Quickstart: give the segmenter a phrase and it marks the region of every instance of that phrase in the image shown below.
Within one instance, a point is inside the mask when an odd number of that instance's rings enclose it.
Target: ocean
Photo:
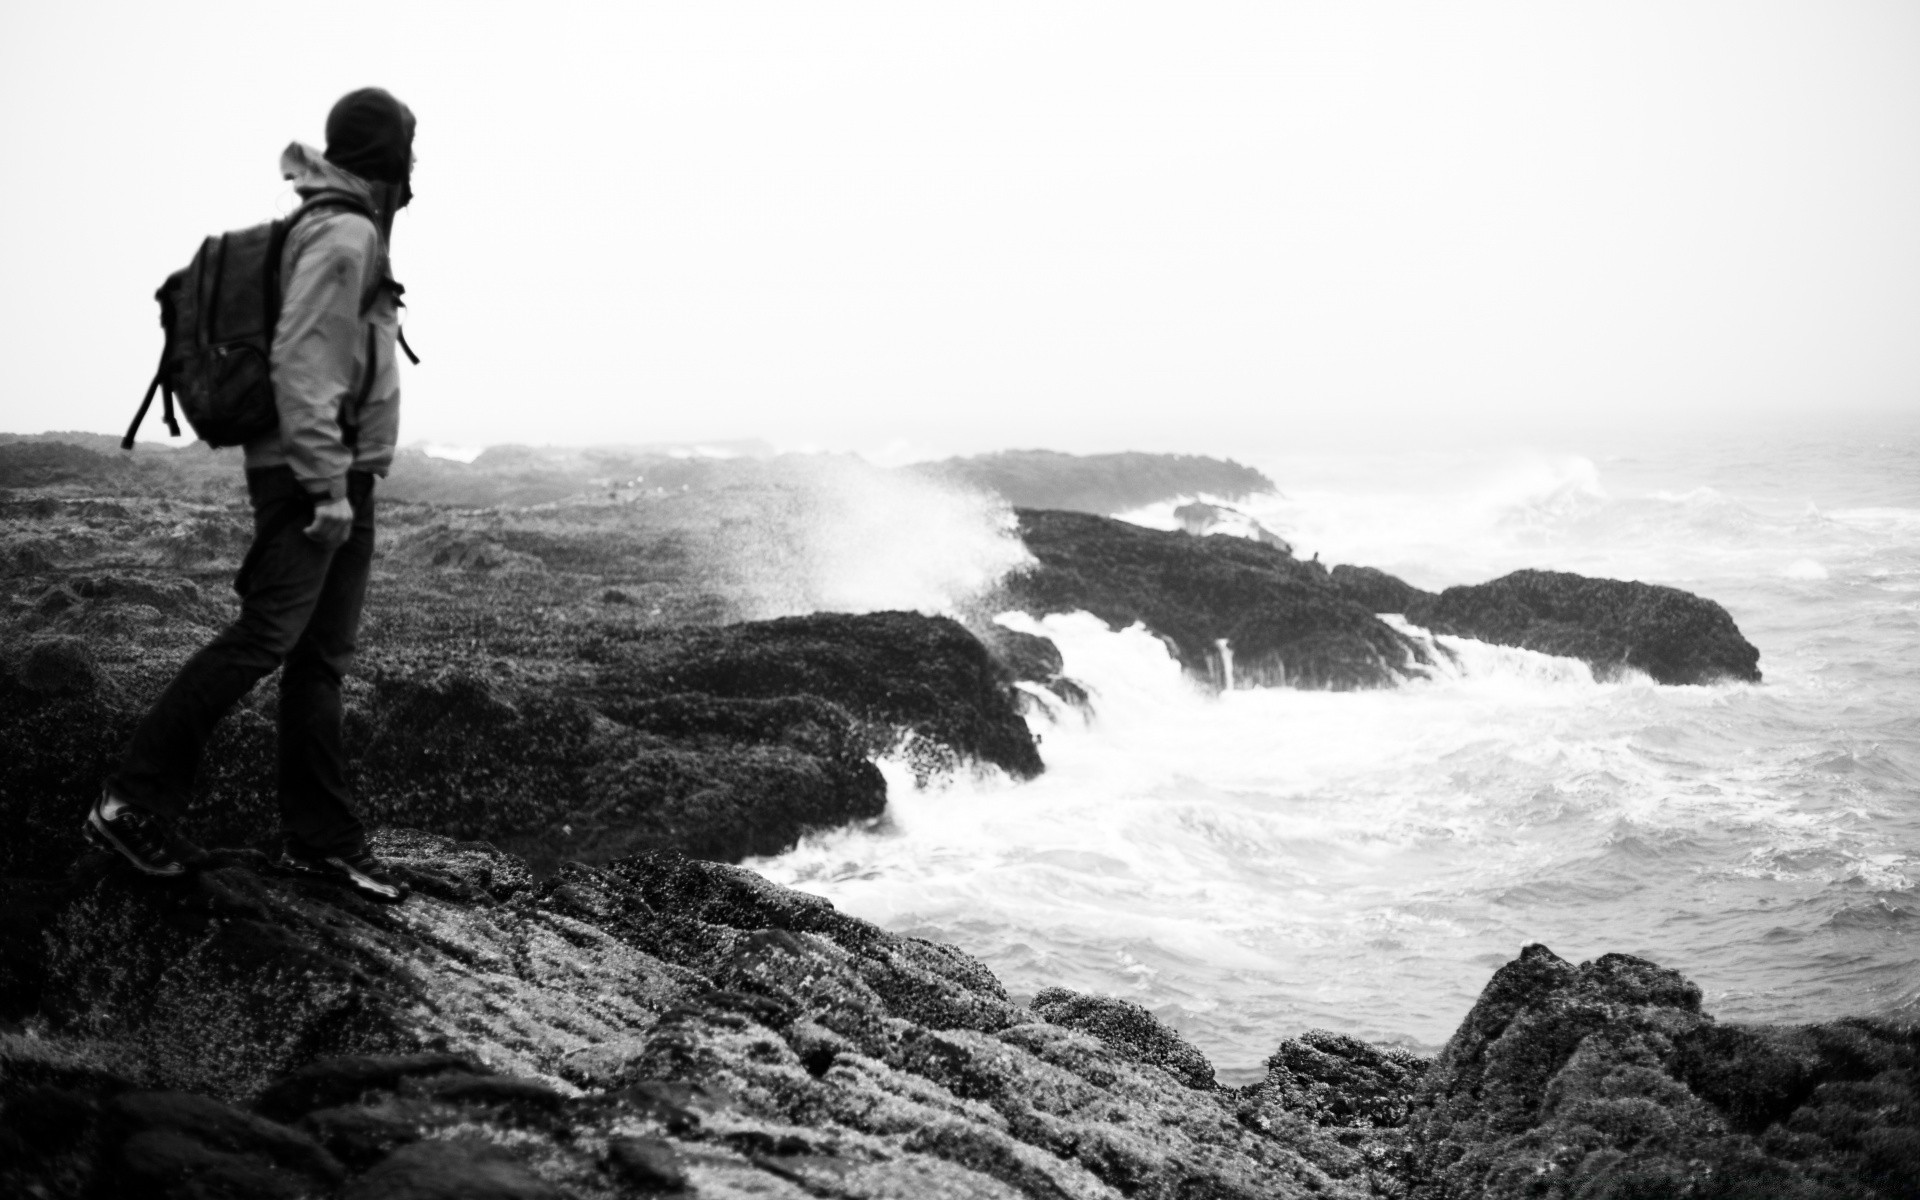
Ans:
[[[1458,666],[1393,689],[1348,694],[1253,688],[1213,694],[1185,679],[1157,640],[1140,629],[1113,631],[1082,613],[1002,621],[1052,637],[1094,699],[1091,719],[1070,711],[1030,716],[1049,770],[1031,783],[972,774],[916,789],[906,768],[889,763],[890,813],[878,826],[820,836],[753,868],[894,930],[953,943],[982,959],[1020,997],[1052,985],[1121,996],[1150,1008],[1200,1047],[1230,1081],[1252,1078],[1280,1040],[1315,1027],[1431,1051],[1453,1032],[1493,970],[1536,941],[1573,961],[1623,951],[1679,970],[1703,987],[1707,1009],[1724,1020],[1794,1022],[1910,1010],[1920,1003],[1920,426],[1762,429],[1712,438],[1594,438],[1534,446],[1221,453],[1265,470],[1281,492],[1236,504],[1308,556],[1381,567],[1431,590],[1530,566],[1668,584],[1720,601],[1761,653],[1762,683],[1667,688],[1638,677],[1599,683],[1576,661],[1449,638]],[[1172,528],[1171,502],[1124,516]]]

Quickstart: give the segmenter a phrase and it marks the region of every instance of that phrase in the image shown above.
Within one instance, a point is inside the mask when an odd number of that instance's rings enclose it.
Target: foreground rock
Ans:
[[[379,847],[420,889],[407,905],[385,909],[268,872],[260,856],[225,852],[204,875],[157,889],[90,862],[64,885],[12,885],[0,985],[12,1031],[0,1025],[0,1194],[599,1197],[678,1187],[698,1196],[991,1197],[1269,1197],[1365,1195],[1352,1153],[1305,1121],[1265,1130],[1241,1120],[1239,1094],[1214,1087],[1203,1059],[1145,1012],[1058,996],[1039,1012],[1018,1006],[977,962],[950,948],[884,932],[742,869],[653,854],[596,869],[572,864],[537,884],[522,863],[482,845],[396,832]]]
[[[1387,686],[1419,672],[1429,663],[1424,649],[1335,588],[1319,563],[1303,563],[1281,548],[1232,535],[1197,537],[1178,531],[1159,531],[1088,514],[1019,509],[1019,532],[1036,561],[1034,568],[1011,575],[1004,585],[1003,603],[1035,615],[1086,610],[1117,629],[1139,622],[1164,639],[1191,674],[1223,682],[1221,641],[1230,645],[1235,683],[1341,689]]]
[[[0,1194],[46,1196],[612,1197],[671,1190],[702,1197],[1320,1197],[1472,1198],[1782,1197],[1835,1200],[1911,1197],[1920,1174],[1920,1032],[1864,1019],[1791,1029],[1721,1025],[1700,1011],[1700,991],[1674,971],[1618,954],[1575,966],[1534,945],[1500,971],[1435,1061],[1318,1030],[1281,1044],[1256,1085],[1222,1089],[1205,1058],[1143,1008],[1053,988],[1021,1007],[979,963],[949,947],[885,932],[739,868],[650,853],[596,868],[570,863],[544,882],[491,846],[389,831],[379,847],[418,892],[393,909],[272,873],[258,854],[220,851],[201,875],[159,887],[91,857],[63,881],[0,880]]]
[[[668,849],[726,861],[785,850],[807,831],[876,819],[885,811],[886,785],[870,760],[880,750],[899,747],[928,774],[968,762],[988,762],[1024,779],[1042,768],[1002,667],[959,624],[913,614],[881,612],[672,630],[615,627],[532,668],[486,662],[375,661],[370,683],[350,689],[347,716],[350,778],[368,819],[505,842],[546,868],[564,857],[603,861],[640,850]],[[172,654],[110,672],[97,659],[103,624],[153,599],[190,616],[204,594],[185,580],[163,596],[139,581],[109,576],[61,584],[14,626],[21,637],[0,664],[0,793],[0,871],[53,872],[79,851],[78,819],[120,752],[152,691],[180,659]],[[275,833],[273,693],[267,686],[218,728],[188,815],[195,835],[221,845],[262,844]]]
[[[1428,1073],[1410,1124],[1409,1195],[1418,1198],[1726,1197],[1819,1198],[1912,1197],[1920,1187],[1920,1033],[1913,1026],[1862,1020],[1793,1028],[1722,1026],[1700,1011],[1700,990],[1677,973],[1625,955],[1609,955],[1575,967],[1536,944],[1499,971]]]

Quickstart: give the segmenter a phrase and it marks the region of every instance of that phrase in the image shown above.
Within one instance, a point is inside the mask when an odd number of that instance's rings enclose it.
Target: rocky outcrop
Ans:
[[[1330,583],[1344,596],[1374,613],[1405,614],[1410,608],[1433,599],[1433,595],[1377,568],[1341,564],[1333,567],[1329,574]]]
[[[1222,1089],[1204,1057],[1146,1010],[1118,999],[1047,989],[1023,1007],[976,961],[948,947],[883,931],[740,868],[654,853],[535,878],[525,863],[484,844],[389,830],[377,847],[417,892],[400,907],[378,907],[303,878],[279,877],[256,852],[216,851],[199,874],[158,886],[91,855],[61,881],[0,880],[0,1194],[45,1196],[604,1197],[678,1188],[699,1196],[1187,1197],[1614,1198],[1667,1196],[1871,1200],[1910,1197],[1920,1173],[1920,1029],[1864,1019],[1793,1028],[1722,1025],[1701,1011],[1699,989],[1675,972],[1620,954],[1575,966],[1534,945],[1499,971],[1437,1060],[1317,1030],[1281,1044],[1257,1084]]]
[[[1291,554],[1292,546],[1249,515],[1227,506],[1198,501],[1193,501],[1175,508],[1173,514],[1183,532],[1196,536],[1204,536],[1219,533],[1245,537]]]
[[[1259,471],[1228,460],[1196,456],[1132,452],[1081,456],[1043,450],[1025,450],[950,459],[903,468],[907,472],[995,494],[1014,506],[1109,515],[1172,499],[1206,494],[1229,500],[1276,491],[1274,483]]]
[[[880,749],[899,749],[928,774],[978,760],[1026,778],[1042,768],[1008,682],[982,645],[952,620],[894,613],[822,616],[709,628],[633,630],[584,648],[594,661],[542,678],[485,663],[375,662],[369,683],[349,690],[346,720],[350,779],[367,819],[506,843],[545,869],[564,857],[600,861],[641,850],[670,849],[722,860],[780,852],[809,830],[877,819],[885,809],[885,783],[869,760]],[[99,627],[117,600],[146,592],[89,586],[107,599],[77,598],[0,665],[0,799],[0,871],[54,871],[78,850],[78,818],[124,746],[148,696],[178,660],[169,656],[117,675],[100,667],[87,640],[58,630]],[[263,844],[279,825],[273,786],[273,693],[264,688],[218,728],[187,816],[195,835],[223,845]]]
[[[1300,561],[1278,548],[1235,536],[1194,537],[1086,514],[1022,509],[1017,512],[1020,534],[1037,563],[1010,576],[994,601],[1035,615],[1086,610],[1117,629],[1139,622],[1164,639],[1189,672],[1202,679],[1218,678],[1219,642],[1226,639],[1233,656],[1235,680],[1244,685],[1283,684],[1291,686],[1340,689],[1391,685],[1425,665],[1425,650],[1332,586],[1324,567]]]
[[[603,1197],[674,1186],[700,1196],[984,1197],[1357,1197],[1365,1194],[1342,1147],[1307,1122],[1268,1131],[1239,1119],[1239,1094],[1209,1086],[1157,1022],[1094,1005],[1049,1006],[1053,1020],[1015,1003],[979,963],[947,947],[885,932],[741,869],[664,855],[641,855],[598,869],[570,864],[544,883],[490,846],[391,832],[378,848],[418,889],[408,904],[387,909],[270,872],[258,854],[221,852],[201,875],[157,888],[88,858],[69,882],[5,911],[16,937],[0,967],[0,1193],[43,1196],[126,1195]]]
[[[1404,611],[1409,621],[1435,631],[1587,661],[1601,679],[1628,669],[1642,671],[1662,684],[1700,684],[1724,680],[1759,682],[1758,651],[1742,634],[1722,605],[1675,588],[1637,582],[1589,578],[1565,572],[1521,570],[1484,584],[1448,588],[1437,596],[1409,597]]]
[[[1677,973],[1618,953],[1575,966],[1535,944],[1498,972],[1430,1070],[1413,1109],[1407,1174],[1415,1200],[1605,1197],[1843,1198],[1912,1197],[1920,1174],[1920,1032],[1911,1026],[1861,1020],[1792,1028],[1721,1025],[1700,1010],[1700,990]]]

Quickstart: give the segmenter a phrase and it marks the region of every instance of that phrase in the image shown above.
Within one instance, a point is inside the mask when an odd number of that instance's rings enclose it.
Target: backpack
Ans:
[[[157,391],[164,395],[163,416],[171,436],[180,437],[175,400],[197,436],[214,448],[242,444],[276,429],[279,417],[270,376],[270,354],[282,303],[281,262],[287,236],[301,219],[320,210],[344,210],[375,218],[365,201],[349,193],[328,191],[315,195],[288,217],[206,239],[187,267],[170,275],[154,295],[160,306],[164,343],[156,373],[121,444],[128,451]],[[369,388],[374,374],[371,359],[366,373]]]

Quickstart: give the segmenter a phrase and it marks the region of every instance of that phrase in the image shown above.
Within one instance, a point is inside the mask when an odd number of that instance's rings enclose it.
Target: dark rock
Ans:
[[[1091,1194],[1095,1184],[1129,1195],[1502,1197],[1649,1196],[1887,1197],[1909,1195],[1920,1138],[1920,1032],[1883,1022],[1849,1021],[1792,1030],[1718,1025],[1700,1011],[1700,990],[1669,969],[1615,954],[1576,967],[1535,946],[1499,972],[1423,1080],[1419,1059],[1319,1032],[1282,1044],[1261,1083],[1235,1092],[1214,1087],[1204,1058],[1137,1006],[1053,990],[1021,1010],[982,966],[953,949],[885,932],[743,869],[666,854],[638,855],[603,869],[574,864],[540,885],[498,850],[416,834],[383,833],[378,851],[403,871],[434,869],[448,886],[393,910],[263,872],[262,856],[224,850],[186,886],[154,890],[109,873],[76,880],[41,926],[47,947],[39,1032],[0,1040],[0,1184],[26,1193],[397,1196],[557,1195],[560,1180],[671,1181],[673,1169],[745,1195],[785,1182],[845,1194]],[[129,1091],[125,1082],[57,1057],[67,1046],[110,1055],[144,1077],[194,1095]],[[639,1129],[652,1131],[643,1169],[610,1147]],[[255,1095],[263,1112],[302,1115],[303,1133],[228,1105]],[[569,1100],[546,1081],[557,1076],[590,1091]],[[848,1152],[882,1139],[891,1158]]]
[[[135,1133],[119,1147],[113,1180],[115,1193],[124,1196],[173,1196],[216,1197],[233,1200],[309,1200],[317,1194],[314,1183],[249,1156],[218,1151],[175,1129],[159,1129]]]
[[[533,1112],[552,1113],[566,1104],[566,1096],[538,1080],[504,1076],[470,1075],[451,1075],[432,1082],[426,1086],[427,1093],[439,1099],[463,1105],[493,1105]]]
[[[1410,1121],[1409,1194],[1419,1200],[1453,1197],[1699,1196],[1704,1197],[1910,1197],[1920,1156],[1920,1034],[1910,1027],[1858,1020],[1794,1029],[1720,1027],[1699,1010],[1699,990],[1676,973],[1628,956],[1612,955],[1575,967],[1536,945],[1498,972],[1427,1076]]]
[[[1009,686],[979,643],[953,622],[910,614],[809,618],[597,643],[599,680],[583,687],[524,686],[466,667],[377,675],[372,688],[348,693],[349,777],[367,821],[430,827],[456,837],[510,842],[548,871],[564,858],[601,861],[641,850],[670,849],[725,860],[782,852],[809,831],[877,819],[885,809],[885,783],[868,756],[905,738],[904,751],[929,774],[980,758],[1024,778],[1042,768]],[[0,872],[54,874],[79,851],[78,822],[141,715],[142,693],[99,687],[78,640],[38,641],[31,688],[16,671],[0,671],[0,741],[16,751],[0,758],[0,815],[14,835],[0,841]],[[277,833],[272,695],[262,693],[217,726],[187,817],[187,829],[201,841],[266,845]],[[92,581],[92,591],[133,590]]]
[[[628,1185],[644,1191],[678,1191],[687,1185],[687,1177],[679,1155],[670,1143],[660,1139],[634,1136],[609,1138],[607,1156],[609,1168]]]
[[[301,1122],[334,1156],[354,1171],[364,1171],[399,1147],[421,1139],[428,1124],[438,1124],[416,1104],[408,1107],[409,1102],[399,1101],[378,1107],[344,1107],[320,1109],[306,1115]]]
[[[18,670],[20,682],[31,691],[50,696],[71,696],[89,694],[100,685],[102,677],[94,656],[85,642],[78,637],[58,636],[35,639],[21,657]]]
[[[1433,594],[1422,590],[1384,571],[1374,568],[1341,564],[1331,568],[1330,583],[1344,596],[1372,612],[1404,614],[1413,606],[1433,598]]]
[[[1417,599],[1406,612],[1407,620],[1437,632],[1585,660],[1602,679],[1626,669],[1641,670],[1662,684],[1701,684],[1719,680],[1760,681],[1759,651],[1747,642],[1723,606],[1675,588],[1642,583],[1590,578],[1562,572],[1522,570],[1481,585],[1448,588],[1436,597]]]
[[[309,1196],[338,1185],[346,1176],[342,1165],[313,1139],[300,1132],[204,1097],[180,1092],[132,1092],[118,1096],[107,1105],[107,1122],[119,1132],[118,1164],[121,1187],[130,1192],[187,1190],[196,1195],[247,1197]]]
[[[1067,704],[1084,711],[1090,709],[1090,698],[1084,686],[1063,674],[1064,661],[1056,645],[1048,638],[1013,630],[989,620],[982,620],[968,627],[988,650],[1006,683],[1025,682],[1038,684]]]
[[[912,613],[883,612],[864,614],[819,614],[711,628],[665,632],[635,629],[618,639],[610,637],[589,652],[604,661],[595,697],[615,720],[634,701],[691,692],[734,698],[820,697],[885,731],[902,731],[949,748],[962,756],[999,766],[1020,779],[1037,775],[1043,768],[1034,744],[984,646],[956,621]]]
[[[1139,622],[1166,641],[1191,675],[1221,681],[1220,641],[1231,646],[1237,683],[1343,689],[1391,685],[1425,667],[1425,650],[1334,589],[1319,565],[1302,563],[1277,548],[1234,536],[1193,537],[1078,513],[1019,510],[1020,533],[1038,565],[1009,577],[996,601],[1035,615],[1086,610],[1117,629]]]
[[[504,1150],[483,1141],[423,1141],[395,1151],[342,1193],[343,1200],[557,1200],[561,1192],[512,1159]]]
[[[278,1080],[258,1096],[256,1106],[264,1115],[287,1122],[314,1110],[348,1104],[375,1090],[392,1090],[407,1078],[455,1073],[465,1080],[486,1069],[469,1056],[442,1052],[406,1054],[333,1056],[308,1064]]]
[[[1276,1107],[1324,1127],[1363,1128],[1398,1128],[1406,1123],[1418,1087],[1430,1062],[1401,1049],[1375,1047],[1348,1036],[1312,1029],[1296,1039],[1286,1040],[1266,1062],[1267,1074],[1263,1081],[1243,1090],[1246,1100],[1243,1119],[1260,1119],[1267,1108]]]
[[[1031,1008],[1042,1020],[1097,1036],[1110,1048],[1132,1060],[1161,1068],[1191,1088],[1211,1089],[1216,1086],[1214,1068],[1198,1050],[1144,1007],[1118,998],[1077,993],[1061,988],[1046,988],[1035,996]]]

